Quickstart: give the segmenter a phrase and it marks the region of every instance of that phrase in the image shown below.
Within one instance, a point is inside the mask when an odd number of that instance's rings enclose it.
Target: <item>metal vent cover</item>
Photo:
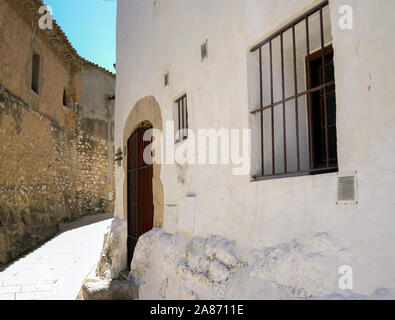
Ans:
[[[357,178],[356,172],[349,172],[347,173],[339,173],[338,176],[338,189],[337,204],[358,204],[357,193]]]

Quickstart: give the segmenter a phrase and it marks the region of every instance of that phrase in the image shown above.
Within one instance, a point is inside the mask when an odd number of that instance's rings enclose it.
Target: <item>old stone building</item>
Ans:
[[[76,218],[82,215],[113,211],[114,193],[113,166],[114,151],[113,144],[113,126],[115,83],[115,75],[108,71],[82,58],[72,46],[58,24],[54,21],[52,29],[41,29],[39,25],[41,0],[0,0],[0,265],[8,262],[54,235],[60,222]]]

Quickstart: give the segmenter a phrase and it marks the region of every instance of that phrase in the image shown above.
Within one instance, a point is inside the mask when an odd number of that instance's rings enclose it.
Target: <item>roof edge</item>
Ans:
[[[81,56],[73,46],[68,38],[58,23],[53,19],[53,30],[40,30],[46,35],[50,42],[51,42],[64,47],[62,48],[67,50],[58,50],[64,58],[68,58],[65,60],[77,60],[83,64],[91,66],[101,71],[114,78],[116,78],[116,74],[97,64],[86,59]],[[45,4],[42,0],[21,0],[24,4],[32,9],[32,6],[34,6],[35,11],[29,10],[33,18],[33,19],[40,16],[38,9]],[[46,33],[45,31],[50,31]]]

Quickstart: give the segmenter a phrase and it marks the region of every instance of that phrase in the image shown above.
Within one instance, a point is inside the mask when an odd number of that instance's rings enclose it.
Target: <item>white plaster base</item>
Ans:
[[[103,247],[98,264],[96,270],[96,276],[103,279],[115,279],[119,277],[119,272],[126,268],[127,260],[127,250],[126,246],[127,240],[127,224],[125,220],[117,218],[114,218],[104,237]]]
[[[344,247],[325,233],[314,234],[307,238],[294,240],[275,247],[268,247],[246,251],[241,250],[234,242],[215,236],[209,238],[189,237],[181,234],[171,235],[166,234],[160,229],[154,229],[140,238],[135,251],[128,279],[139,285],[139,299],[363,299],[369,297],[360,295],[349,290],[344,291],[338,288],[339,266],[350,263],[350,250]],[[393,298],[395,289],[377,288],[369,298]]]

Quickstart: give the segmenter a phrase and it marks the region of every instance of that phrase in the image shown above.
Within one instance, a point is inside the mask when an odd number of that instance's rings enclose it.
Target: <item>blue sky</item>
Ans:
[[[46,4],[52,7],[54,18],[61,27],[78,53],[83,57],[115,73],[113,65],[116,61],[116,0],[44,0]]]

